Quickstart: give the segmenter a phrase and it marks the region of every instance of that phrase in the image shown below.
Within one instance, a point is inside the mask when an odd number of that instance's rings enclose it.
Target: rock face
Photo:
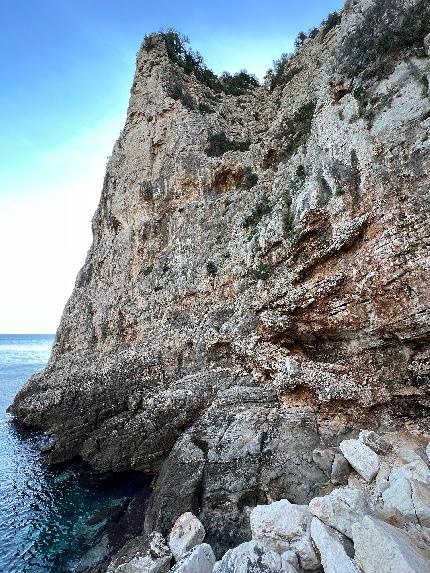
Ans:
[[[144,530],[167,533],[179,514],[196,511],[217,554],[249,538],[248,508],[284,497],[300,505],[327,493],[344,474],[344,461],[336,449],[342,440],[356,437],[359,427],[428,432],[429,383],[429,164],[430,136],[429,59],[430,7],[427,0],[348,0],[339,20],[320,29],[264,86],[250,88],[237,96],[211,88],[206,76],[187,70],[161,34],[149,37],[139,51],[126,123],[108,163],[100,203],[93,220],[93,243],[64,312],[49,365],[20,391],[10,411],[21,421],[49,432],[55,439],[50,461],[59,462],[80,456],[100,470],[133,468],[157,475]],[[339,456],[313,459],[312,451],[332,448]]]

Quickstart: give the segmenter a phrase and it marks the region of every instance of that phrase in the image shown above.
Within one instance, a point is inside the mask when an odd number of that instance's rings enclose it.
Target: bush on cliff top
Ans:
[[[287,84],[294,76],[301,71],[302,67],[292,67],[288,69],[291,60],[294,54],[290,53],[283,53],[279,59],[273,61],[273,67],[269,69],[266,75],[266,80],[269,84],[271,90],[278,86]],[[340,23],[342,15],[337,12],[331,12],[321,23],[319,28],[313,27],[306,33],[302,31],[298,34],[294,42],[296,52],[302,47],[306,39],[311,39],[315,38],[321,29],[321,40],[325,37],[330,30]]]
[[[172,29],[158,32],[162,37],[165,43],[167,54],[170,60],[182,68],[186,74],[190,74],[194,73],[195,77],[202,83],[217,92],[222,92],[233,95],[240,95],[259,85],[257,78],[253,75],[249,74],[245,69],[233,75],[225,72],[219,77],[210,70],[206,65],[200,53],[188,47],[189,41],[188,37]],[[147,52],[154,48],[154,35],[145,36],[142,46]]]

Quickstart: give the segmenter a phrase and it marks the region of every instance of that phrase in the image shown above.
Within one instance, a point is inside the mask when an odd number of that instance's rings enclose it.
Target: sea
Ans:
[[[82,571],[100,558],[94,551],[95,546],[101,555],[110,539],[103,532],[107,527],[107,522],[114,513],[121,514],[118,508],[124,508],[146,485],[136,475],[98,474],[81,462],[53,467],[48,466],[45,455],[39,451],[48,438],[41,433],[32,431],[16,424],[6,412],[16,393],[31,375],[43,369],[49,358],[54,337],[50,335],[13,335],[1,334],[0,339],[0,573],[69,573]]]

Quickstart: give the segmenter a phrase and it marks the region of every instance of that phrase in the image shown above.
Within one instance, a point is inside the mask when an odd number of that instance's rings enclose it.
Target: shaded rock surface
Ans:
[[[337,448],[342,441],[356,438],[360,427],[428,436],[430,329],[428,276],[430,263],[429,190],[430,109],[429,2],[422,0],[348,0],[336,26],[321,30],[286,63],[274,86],[252,87],[240,96],[217,92],[173,61],[163,36],[154,34],[138,53],[127,118],[108,163],[99,205],[93,219],[93,243],[64,311],[48,366],[21,389],[10,410],[17,419],[52,434],[51,463],[82,457],[99,470],[138,469],[157,476],[145,520],[145,534],[158,530],[166,536],[177,517],[188,510],[197,513],[218,556],[250,537],[249,510],[257,505],[285,498],[299,506],[327,493],[346,477],[345,464]],[[311,455],[316,449],[334,451],[320,457]],[[411,479],[411,495],[423,497]]]

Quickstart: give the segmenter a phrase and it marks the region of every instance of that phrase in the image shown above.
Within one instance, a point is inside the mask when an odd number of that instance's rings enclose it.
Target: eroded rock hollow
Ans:
[[[199,515],[214,550],[220,552],[249,538],[249,507],[283,498],[302,504],[342,483],[343,469],[339,441],[356,436],[358,428],[403,431],[428,440],[430,323],[429,298],[430,7],[425,0],[349,0],[337,20],[318,29],[291,58],[285,58],[261,87],[250,83],[231,93],[173,53],[164,33],[149,36],[139,51],[126,122],[108,163],[100,203],[93,220],[93,242],[59,326],[48,368],[31,379],[17,396],[11,410],[19,420],[49,432],[55,440],[50,456],[52,463],[81,457],[100,470],[138,469],[156,476],[144,530],[167,532],[178,515],[190,510]]]

